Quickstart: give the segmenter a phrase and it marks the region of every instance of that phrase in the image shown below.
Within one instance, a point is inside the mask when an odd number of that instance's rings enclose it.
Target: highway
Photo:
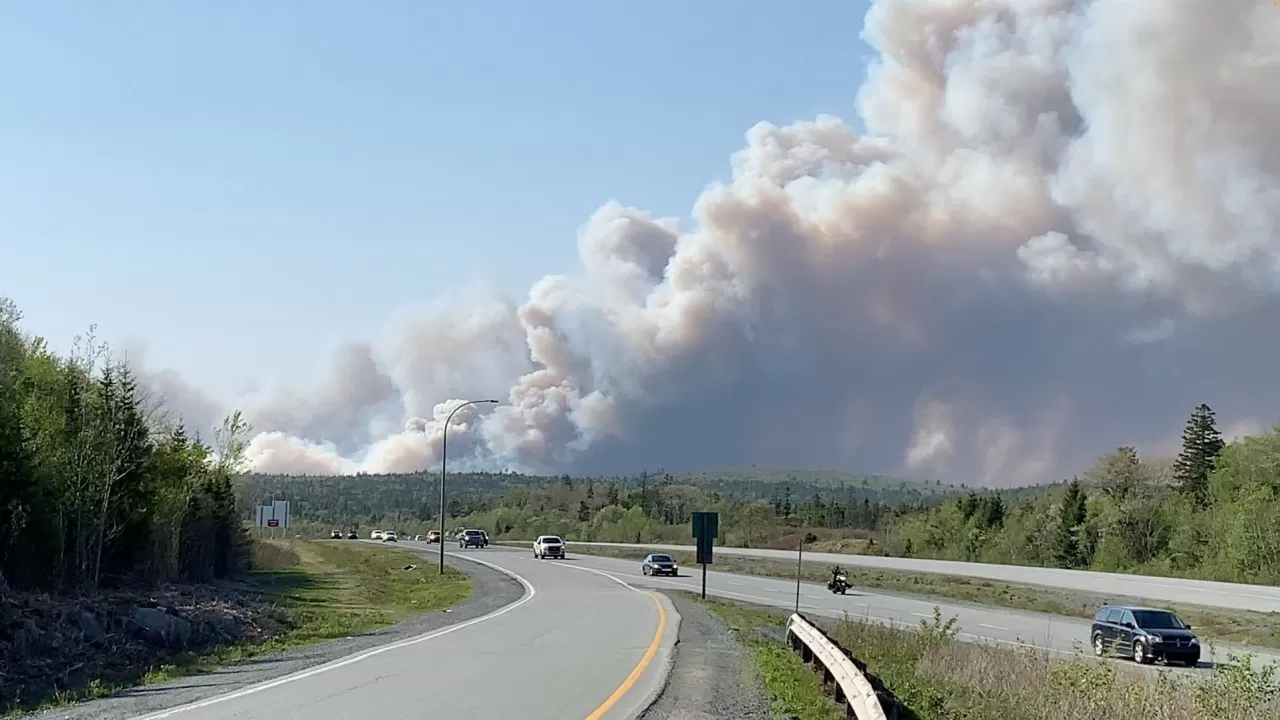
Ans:
[[[805,561],[857,567],[935,574],[944,574],[1073,590],[1171,603],[1200,605],[1207,607],[1280,613],[1280,587],[1229,583],[1051,568],[817,552],[806,552]],[[719,555],[795,560],[796,551],[718,547],[713,550]],[[574,542],[577,546],[592,545],[604,547],[649,549],[670,552],[696,552],[695,545],[681,545]]]
[[[932,618],[935,605],[941,610],[944,620],[954,615],[959,622],[962,639],[1013,646],[1037,647],[1062,656],[1084,654],[1093,657],[1089,649],[1090,622],[1082,619],[962,603],[922,600],[891,594],[852,589],[845,596],[835,595],[818,583],[801,583],[800,609],[803,613],[834,618],[859,617],[882,623],[918,627],[921,621]],[[708,596],[790,609],[795,607],[796,583],[791,580],[709,571],[707,585]],[[676,589],[698,592],[701,587],[701,567],[681,568],[681,578],[642,576],[638,561],[573,553],[575,545],[591,544],[570,542],[567,559],[540,561],[552,564],[569,564],[609,573],[635,586],[665,590]],[[1206,645],[1199,670],[1178,670],[1182,672],[1198,672],[1210,667],[1209,661],[1225,661],[1227,650],[1252,652],[1264,663],[1280,663],[1280,653],[1269,649],[1225,647],[1210,648]],[[504,547],[489,549],[486,558],[500,553],[525,555],[528,551]]]
[[[464,556],[511,574],[526,587],[521,599],[486,616],[223,695],[143,716],[147,720],[338,720],[422,717],[469,718],[520,718],[524,720],[617,720],[634,717],[658,696],[669,671],[679,618],[669,600],[659,593],[646,592],[603,574],[567,564],[534,561],[530,554],[475,549],[448,553]],[[403,542],[399,548],[424,554],[428,563],[439,547]]]

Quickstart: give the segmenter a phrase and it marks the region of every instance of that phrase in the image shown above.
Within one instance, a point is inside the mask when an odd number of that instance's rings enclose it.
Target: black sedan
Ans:
[[[645,557],[642,564],[642,574],[647,575],[662,575],[679,576],[678,565],[672,557],[665,554],[655,553]]]

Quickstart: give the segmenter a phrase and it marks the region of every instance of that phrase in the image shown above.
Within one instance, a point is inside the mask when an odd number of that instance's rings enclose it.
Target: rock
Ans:
[[[83,634],[85,641],[94,644],[102,643],[106,638],[106,634],[94,614],[85,610],[80,610],[73,619],[75,626],[78,627]]]
[[[187,648],[191,637],[192,626],[189,621],[169,614],[158,608],[138,607],[134,609],[133,618],[139,629],[140,634],[151,644],[157,646],[169,646],[180,649]]]

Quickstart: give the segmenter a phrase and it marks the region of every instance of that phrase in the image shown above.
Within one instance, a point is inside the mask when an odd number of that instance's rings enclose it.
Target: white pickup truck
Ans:
[[[539,537],[534,541],[533,548],[533,554],[536,559],[544,559],[549,557],[565,559],[565,546],[563,541],[560,537],[552,535],[544,535]]]

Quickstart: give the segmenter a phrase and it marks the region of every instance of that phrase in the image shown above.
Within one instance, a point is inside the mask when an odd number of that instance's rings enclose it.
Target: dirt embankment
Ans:
[[[104,694],[118,684],[134,683],[155,669],[215,646],[259,641],[287,630],[291,626],[286,614],[246,586],[230,583],[213,586],[170,586],[138,591],[118,590],[80,598],[0,591],[0,711],[28,703]]]

